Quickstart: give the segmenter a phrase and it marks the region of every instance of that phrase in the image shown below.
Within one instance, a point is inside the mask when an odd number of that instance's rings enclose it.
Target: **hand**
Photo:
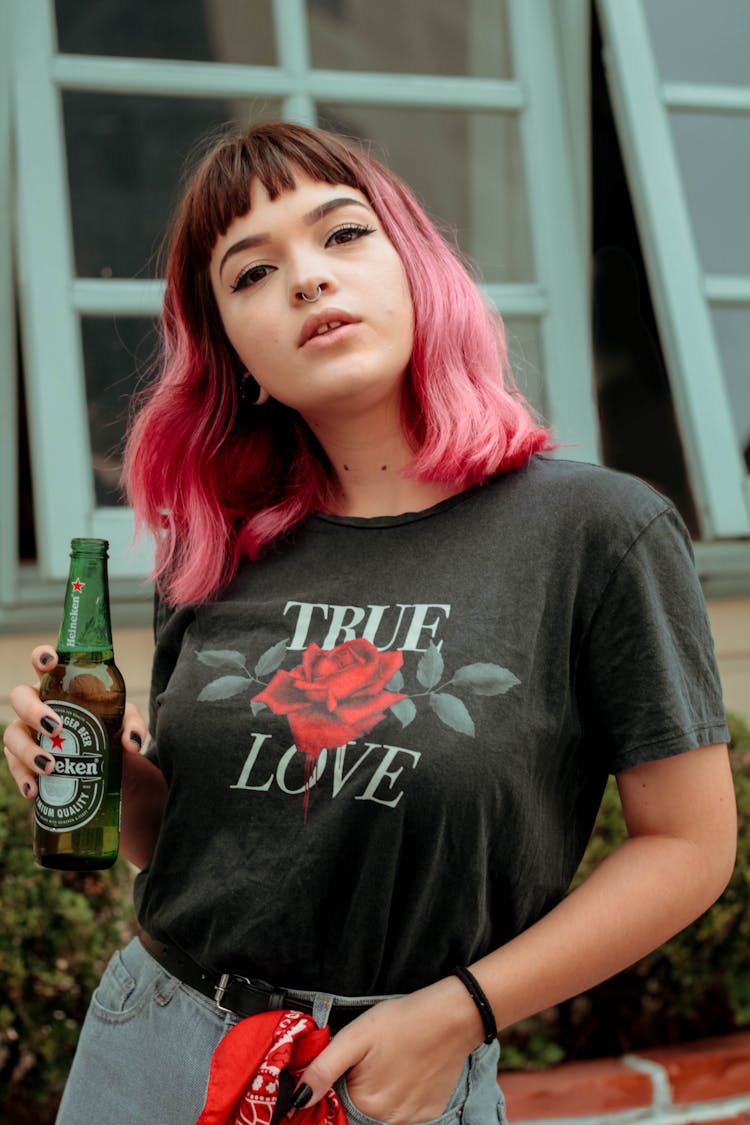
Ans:
[[[4,751],[10,771],[21,793],[30,801],[38,794],[37,777],[42,774],[50,774],[54,766],[53,758],[41,751],[37,741],[37,733],[53,734],[63,726],[60,718],[51,707],[40,701],[38,685],[20,685],[11,690],[10,701],[18,718],[8,725],[3,736]],[[126,704],[122,737],[123,748],[132,754],[138,754],[147,734],[146,723],[134,705]],[[55,668],[58,658],[55,649],[49,646],[38,646],[31,654],[32,664],[39,677]]]
[[[340,1031],[301,1076],[300,1083],[312,1088],[312,1096],[306,1104],[311,1105],[318,1101],[340,1076],[346,1072],[348,1090],[353,1102],[366,1115],[398,1125],[433,1119],[444,1112],[458,1080],[466,1057],[484,1038],[482,1023],[476,1008],[461,982],[451,977],[406,996],[377,1004]]]

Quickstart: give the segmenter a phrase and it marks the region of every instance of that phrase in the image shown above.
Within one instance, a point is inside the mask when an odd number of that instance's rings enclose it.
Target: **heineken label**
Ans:
[[[63,720],[63,726],[59,733],[53,736],[42,734],[39,739],[39,745],[55,759],[54,773],[38,777],[39,794],[35,802],[35,818],[38,825],[47,831],[64,832],[84,826],[92,820],[100,809],[104,793],[104,772],[107,737],[103,726],[97,717],[81,706],[68,702],[48,700],[49,704]]]
[[[68,608],[67,625],[67,635],[66,640],[68,645],[72,647],[76,646],[81,593],[86,584],[77,578],[71,583],[70,598],[70,603]]]

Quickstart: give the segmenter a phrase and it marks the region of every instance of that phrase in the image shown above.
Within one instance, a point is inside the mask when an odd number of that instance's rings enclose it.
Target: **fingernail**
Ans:
[[[40,770],[45,772],[49,766],[54,764],[54,759],[41,754],[37,754],[34,759],[35,764]]]
[[[313,1091],[310,1086],[306,1084],[302,1084],[295,1092],[291,1100],[291,1106],[296,1109],[304,1107],[311,1100]]]
[[[23,791],[24,795],[28,797],[31,791],[31,784],[27,781],[23,786]]]
[[[39,662],[42,667],[46,666],[52,659],[52,655],[49,653],[43,653],[39,658]]]
[[[129,738],[130,741],[141,749],[143,742],[142,738],[138,732],[134,731],[130,733]]]
[[[45,716],[40,720],[40,724],[45,731],[50,734],[54,732],[58,725],[50,716]]]

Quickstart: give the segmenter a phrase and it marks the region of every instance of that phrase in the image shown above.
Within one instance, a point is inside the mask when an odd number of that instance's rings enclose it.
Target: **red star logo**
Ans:
[[[72,585],[73,590],[77,592],[81,591],[85,585],[77,578]]]
[[[58,750],[62,749],[64,741],[64,737],[62,734],[58,734],[51,738],[51,744],[53,749]]]

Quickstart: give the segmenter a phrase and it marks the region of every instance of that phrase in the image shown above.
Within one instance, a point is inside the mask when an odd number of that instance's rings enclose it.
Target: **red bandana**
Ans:
[[[235,1025],[220,1042],[212,1057],[206,1102],[196,1125],[270,1125],[276,1104],[280,1072],[286,1067],[296,1080],[330,1040],[329,1028],[319,1029],[310,1016],[295,1011],[274,1010],[247,1018]],[[314,1106],[297,1110],[293,1119],[301,1125],[346,1125],[346,1116],[335,1092],[331,1090]]]

